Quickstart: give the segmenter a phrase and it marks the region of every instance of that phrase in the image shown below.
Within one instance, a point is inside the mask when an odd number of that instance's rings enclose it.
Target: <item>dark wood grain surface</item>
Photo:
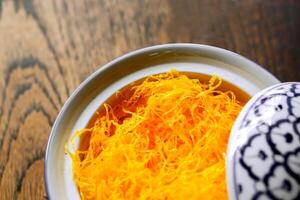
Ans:
[[[237,52],[255,61],[270,71],[283,81],[300,81],[300,1],[296,0],[165,0],[105,0],[88,0],[84,1],[78,0],[13,0],[0,0],[0,199],[42,199],[46,198],[43,180],[43,162],[46,145],[50,130],[58,112],[69,95],[86,77],[102,65],[116,57],[133,50],[151,45],[175,42],[188,42],[214,45]]]

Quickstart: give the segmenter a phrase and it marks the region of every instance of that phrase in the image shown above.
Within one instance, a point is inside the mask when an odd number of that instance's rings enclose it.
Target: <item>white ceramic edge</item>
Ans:
[[[237,195],[234,186],[234,173],[234,156],[235,150],[241,146],[243,144],[244,144],[247,139],[247,135],[244,136],[246,137],[237,137],[239,136],[238,131],[243,119],[249,110],[252,105],[265,93],[270,90],[279,86],[280,85],[291,84],[296,83],[298,82],[286,82],[284,83],[279,83],[266,88],[258,93],[250,99],[243,108],[237,118],[231,130],[230,139],[229,137],[228,147],[227,152],[226,159],[227,157],[226,169],[227,189],[229,194],[230,200],[238,200],[235,198]]]
[[[271,84],[280,82],[274,76],[264,69],[258,65],[244,57],[230,51],[216,47],[204,45],[184,43],[180,43],[176,44],[168,44],[160,45],[149,47],[134,51],[117,58],[110,62],[105,65],[92,74],[84,81],[78,87],[67,100],[58,115],[53,125],[49,139],[47,145],[45,157],[45,185],[49,200],[56,194],[51,190],[50,185],[56,183],[48,183],[49,178],[51,175],[49,168],[50,163],[49,162],[49,157],[51,153],[52,142],[54,139],[59,123],[62,119],[64,113],[68,106],[86,85],[105,70],[111,66],[121,61],[137,55],[145,53],[154,50],[160,50],[172,48],[172,49],[183,48],[189,48],[193,49],[206,50],[217,54],[221,57],[225,57],[229,59],[234,59],[235,61],[243,63],[243,65],[251,66],[251,71],[258,76],[265,76]]]

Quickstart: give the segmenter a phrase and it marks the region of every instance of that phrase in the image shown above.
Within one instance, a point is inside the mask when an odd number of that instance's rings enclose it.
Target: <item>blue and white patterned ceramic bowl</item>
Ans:
[[[251,99],[242,110],[235,123],[232,130],[229,143],[227,157],[227,181],[229,194],[231,200],[270,199],[280,199],[285,200],[300,199],[300,83],[294,82],[289,83],[283,83],[272,86],[260,92]]]

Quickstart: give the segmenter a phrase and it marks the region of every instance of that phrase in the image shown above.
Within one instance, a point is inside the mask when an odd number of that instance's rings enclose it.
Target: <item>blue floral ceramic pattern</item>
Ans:
[[[240,138],[244,137],[244,139],[239,141],[238,147],[234,150],[233,159],[233,177],[234,195],[236,199],[243,200],[251,199],[256,200],[269,199],[280,200],[278,199],[287,200],[300,199],[300,83],[286,83],[277,85],[261,93],[242,115],[239,125],[235,130],[236,138]]]

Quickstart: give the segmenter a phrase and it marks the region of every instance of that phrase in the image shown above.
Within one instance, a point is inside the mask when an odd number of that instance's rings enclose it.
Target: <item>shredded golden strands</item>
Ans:
[[[175,71],[149,77],[139,85],[132,87],[130,97],[123,100],[121,104],[112,107],[106,103],[104,112],[98,114],[92,127],[78,131],[65,146],[73,161],[73,175],[80,192],[81,199],[85,200],[100,199],[141,199],[145,200],[216,199],[227,199],[225,172],[225,155],[229,134],[233,124],[242,107],[231,91],[225,92],[217,90],[221,83],[221,78],[214,76],[205,84],[196,79],[191,79]],[[69,144],[83,134],[90,134],[88,150],[75,150],[74,154],[68,150]]]

